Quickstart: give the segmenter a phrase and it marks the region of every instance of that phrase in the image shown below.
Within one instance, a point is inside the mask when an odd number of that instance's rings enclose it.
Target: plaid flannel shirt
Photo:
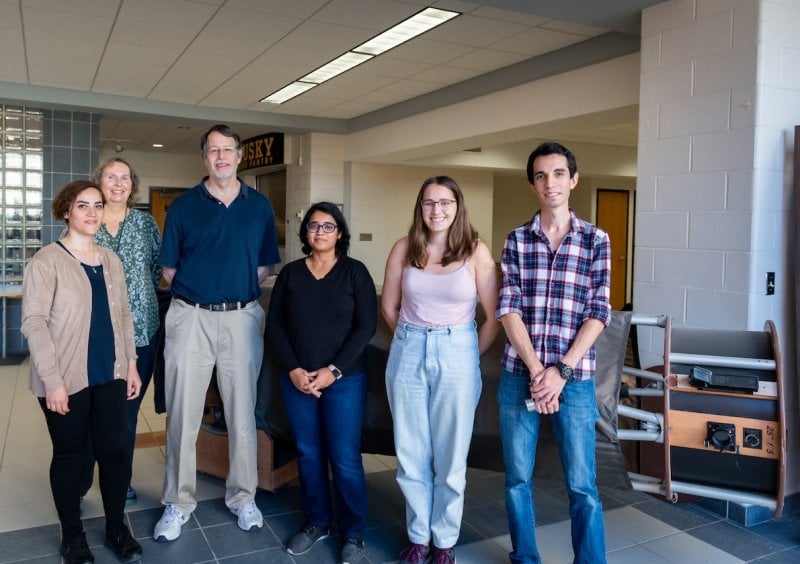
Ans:
[[[547,238],[541,230],[540,213],[535,214],[534,219],[508,233],[502,254],[502,284],[496,310],[497,319],[510,312],[519,314],[531,338],[535,352],[544,366],[549,367],[560,361],[567,352],[581,325],[589,319],[597,319],[607,326],[610,320],[610,243],[607,233],[580,218],[570,209],[571,227],[557,252],[552,252]],[[501,368],[516,374],[529,375],[529,370],[506,338]],[[575,368],[575,380],[592,379],[595,371],[595,350],[593,346]]]

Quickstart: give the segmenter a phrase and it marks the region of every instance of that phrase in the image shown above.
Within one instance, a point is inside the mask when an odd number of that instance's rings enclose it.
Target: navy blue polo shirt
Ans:
[[[253,301],[261,295],[257,273],[257,267],[280,263],[274,213],[268,198],[247,185],[240,178],[241,192],[228,207],[208,192],[204,182],[209,178],[205,176],[199,184],[174,200],[168,210],[159,262],[163,267],[176,268],[176,273],[171,286],[172,294],[203,304],[239,301]]]

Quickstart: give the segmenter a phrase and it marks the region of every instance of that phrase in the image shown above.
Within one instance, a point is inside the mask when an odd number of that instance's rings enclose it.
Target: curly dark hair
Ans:
[[[65,221],[68,225],[68,221],[65,217],[81,192],[89,188],[94,188],[99,192],[103,203],[105,205],[106,199],[98,185],[94,182],[89,180],[76,180],[65,185],[59,192],[53,200],[52,205],[52,212],[55,219]]]
[[[306,255],[310,255],[312,251],[307,239],[308,229],[307,225],[312,215],[318,211],[328,214],[334,219],[340,236],[337,241],[335,247],[336,256],[346,256],[349,249],[351,235],[343,214],[338,205],[327,201],[322,201],[317,203],[312,204],[304,216],[300,228],[299,237],[302,247],[302,252]]]

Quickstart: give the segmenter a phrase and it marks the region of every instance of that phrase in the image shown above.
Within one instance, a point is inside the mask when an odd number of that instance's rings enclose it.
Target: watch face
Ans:
[[[574,369],[568,365],[560,362],[558,365],[561,377],[568,382],[574,381]]]

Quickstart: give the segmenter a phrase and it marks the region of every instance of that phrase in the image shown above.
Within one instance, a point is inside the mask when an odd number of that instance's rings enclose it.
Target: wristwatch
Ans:
[[[565,380],[568,383],[574,382],[575,378],[574,369],[566,363],[559,361],[556,365],[560,373],[561,378]]]
[[[328,368],[335,378],[336,381],[340,380],[343,376],[342,372],[334,365],[332,364],[328,366]]]

